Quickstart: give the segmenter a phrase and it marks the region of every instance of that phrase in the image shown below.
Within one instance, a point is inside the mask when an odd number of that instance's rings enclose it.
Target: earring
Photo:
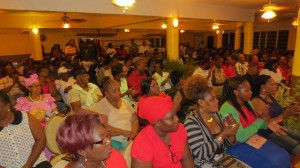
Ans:
[[[200,106],[199,109],[200,107],[200,113],[204,113],[205,112],[205,108],[204,108]]]
[[[8,111],[12,110],[10,109],[6,110]]]
[[[265,92],[267,90],[263,89],[262,88],[262,92]]]
[[[87,162],[88,160],[85,155],[85,160],[83,161]]]

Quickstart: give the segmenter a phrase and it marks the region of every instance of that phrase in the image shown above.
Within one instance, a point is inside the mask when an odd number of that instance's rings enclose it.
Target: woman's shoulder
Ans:
[[[223,116],[229,113],[235,113],[236,112],[235,108],[231,105],[231,102],[230,104],[227,100],[226,102],[224,102],[219,111],[219,113]]]
[[[122,154],[118,151],[112,148],[112,151],[110,156],[107,160],[107,167],[109,168],[113,168],[117,167],[122,168],[127,168],[127,165],[125,160]]]
[[[93,89],[99,89],[99,87],[95,84],[90,82],[89,84],[88,82],[89,87],[91,87]]]
[[[54,103],[55,99],[50,95],[52,94],[43,94],[43,100],[48,101],[53,101]]]
[[[18,98],[17,99],[17,105],[18,103],[25,104],[23,103],[28,103],[29,101],[27,97],[20,97]]]

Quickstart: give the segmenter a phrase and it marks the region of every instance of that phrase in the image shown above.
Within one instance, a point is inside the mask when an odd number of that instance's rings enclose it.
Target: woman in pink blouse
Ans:
[[[17,99],[17,103],[15,106],[16,109],[22,111],[31,113],[32,115],[38,119],[43,127],[45,126],[47,121],[50,117],[53,114],[58,112],[57,107],[56,109],[55,99],[49,94],[42,94],[41,91],[41,85],[36,74],[34,74],[29,77],[25,79],[25,85],[26,87],[29,91],[29,95],[25,97],[21,97]]]

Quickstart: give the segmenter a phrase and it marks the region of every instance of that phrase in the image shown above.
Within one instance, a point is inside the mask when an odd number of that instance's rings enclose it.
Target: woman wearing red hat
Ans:
[[[145,127],[137,136],[134,141],[131,149],[132,165],[133,168],[179,168],[183,167],[188,168],[194,168],[194,162],[187,143],[187,133],[182,125],[178,123],[178,118],[175,111],[172,109],[173,103],[170,97],[165,97],[153,96],[140,100],[139,105],[139,109],[138,113],[139,117],[147,120],[150,124]]]

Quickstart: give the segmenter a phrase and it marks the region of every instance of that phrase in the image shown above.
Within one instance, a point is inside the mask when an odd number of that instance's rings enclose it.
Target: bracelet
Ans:
[[[223,138],[224,137],[220,136],[217,138],[217,140],[221,146],[222,142],[223,144]]]

